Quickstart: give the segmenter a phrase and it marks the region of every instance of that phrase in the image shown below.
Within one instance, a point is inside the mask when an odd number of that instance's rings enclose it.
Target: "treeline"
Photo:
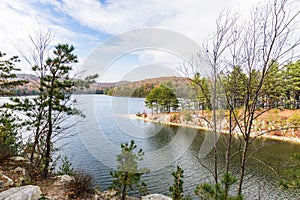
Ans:
[[[280,68],[276,61],[270,62],[273,64],[269,66],[269,70],[262,83],[261,90],[258,96],[258,100],[256,104],[257,109],[269,109],[273,108],[296,109],[300,109],[300,60]],[[258,70],[253,70],[249,78],[240,66],[234,66],[232,70],[226,73],[219,73],[218,78],[220,83],[217,87],[219,91],[216,91],[220,94],[218,98],[222,98],[222,94],[223,92],[224,102],[226,97],[229,102],[229,105],[233,105],[236,109],[242,107],[247,97],[247,93],[249,85],[254,87],[261,80],[262,72]],[[205,109],[211,109],[211,90],[213,82],[212,80],[206,77],[202,77],[198,72],[192,79],[192,83],[191,84],[194,90],[190,97],[193,101],[197,103],[196,107],[200,110]]]
[[[188,78],[180,77],[158,77],[160,78],[155,78],[138,81],[122,84],[117,85],[104,91],[105,94],[112,96],[117,96],[136,97],[140,97],[144,98],[149,94],[151,90],[162,85],[172,85],[172,89],[176,95],[178,97],[182,97],[186,96],[187,92],[188,87],[189,88],[190,82]]]

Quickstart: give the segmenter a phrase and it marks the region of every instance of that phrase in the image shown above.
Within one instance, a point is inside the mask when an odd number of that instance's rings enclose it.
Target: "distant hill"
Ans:
[[[36,95],[38,94],[39,80],[38,76],[37,76],[33,74],[15,74],[17,75],[17,79],[22,80],[26,80],[29,82],[28,83],[22,86],[20,86],[15,89],[16,95]],[[79,89],[74,93],[88,94],[103,93],[104,90],[108,88],[114,87],[117,83],[111,82],[113,83],[95,83],[91,84],[89,88],[85,88]]]
[[[103,94],[103,93],[114,96],[123,96],[142,97],[146,97],[152,88],[157,87],[161,84],[163,84],[172,89],[177,95],[179,97],[185,96],[188,92],[190,86],[190,82],[188,78],[171,76],[172,77],[165,77],[151,78],[133,82],[127,81],[112,82],[98,83],[94,83],[90,85],[90,88],[83,88],[79,89],[74,93],[87,94]],[[30,74],[17,74],[17,79],[23,80],[27,80],[28,83],[15,89],[17,95],[38,95],[39,79],[36,75]]]
[[[146,97],[152,88],[157,87],[162,84],[163,84],[171,89],[175,92],[178,97],[182,97],[186,96],[189,91],[190,86],[190,82],[189,78],[172,76],[170,77],[163,77],[146,79],[138,81],[131,82],[125,83],[124,82],[120,83],[116,83],[116,85],[110,89],[106,90],[105,93],[112,96],[121,96],[140,97]]]

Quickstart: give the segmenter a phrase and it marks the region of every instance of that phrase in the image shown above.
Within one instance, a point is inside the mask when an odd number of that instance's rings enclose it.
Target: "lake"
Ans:
[[[133,139],[136,143],[138,148],[142,148],[145,152],[144,160],[141,162],[141,166],[149,168],[151,172],[143,176],[143,180],[147,183],[149,192],[156,193],[169,194],[169,188],[173,181],[171,174],[176,168],[177,164],[184,169],[184,185],[185,193],[191,195],[193,199],[197,199],[194,193],[196,186],[206,181],[211,181],[212,177],[203,165],[212,169],[213,165],[211,152],[199,158],[199,152],[205,138],[209,133],[193,129],[159,125],[135,119],[131,114],[144,111],[151,112],[144,107],[144,99],[140,98],[135,98],[113,97],[102,95],[77,95],[78,102],[77,107],[82,109],[86,117],[71,130],[77,134],[73,137],[59,141],[58,145],[62,147],[59,154],[68,156],[75,167],[86,171],[92,174],[96,184],[103,190],[107,190],[112,180],[109,173],[117,166],[116,157],[120,152],[120,143],[129,142]],[[300,150],[300,145],[286,142],[266,139],[257,139],[250,148],[256,152],[249,161],[247,169],[243,193],[246,199],[258,199],[259,194],[264,199],[300,199],[300,190],[280,190],[278,187],[278,178],[276,174],[279,165],[287,162],[290,155]],[[221,141],[225,134],[219,138],[220,166],[224,163],[224,156],[225,148]],[[238,154],[232,158],[231,171],[238,175]],[[234,143],[233,153],[238,151],[239,140],[234,138],[233,145]],[[137,195],[134,191],[130,194]],[[78,119],[73,119],[76,123]],[[210,149],[209,145],[206,149]]]

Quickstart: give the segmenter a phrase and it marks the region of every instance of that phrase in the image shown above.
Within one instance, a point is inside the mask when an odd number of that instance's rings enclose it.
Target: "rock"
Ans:
[[[172,200],[172,198],[159,194],[149,194],[151,195],[144,196],[143,195],[142,200]]]
[[[25,162],[26,161],[27,163],[28,159],[18,156],[13,156],[15,157],[11,157],[10,160],[19,162],[24,161]]]
[[[67,175],[62,175],[60,179],[60,182],[64,183],[68,183],[74,180],[74,177]]]
[[[13,180],[6,176],[2,174],[0,174],[0,188],[5,188],[13,185],[14,184]]]
[[[26,170],[26,169],[19,167],[18,167],[14,169],[14,171],[18,176],[18,178],[14,180],[15,182],[15,186],[20,186],[27,182],[27,183],[31,181],[31,179]]]
[[[42,193],[39,186],[28,185],[26,186],[12,188],[3,192],[0,193],[0,199],[3,200],[38,200],[40,197]]]
[[[56,176],[57,181],[53,184],[56,185],[58,185],[56,186],[67,184],[75,179],[74,178],[74,177],[67,175],[63,175],[59,176]]]
[[[18,167],[14,169],[14,172],[18,174],[23,175],[25,178],[26,174],[26,170],[24,168]]]

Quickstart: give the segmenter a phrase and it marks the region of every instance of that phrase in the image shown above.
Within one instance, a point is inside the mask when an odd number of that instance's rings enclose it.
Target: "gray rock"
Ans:
[[[14,171],[15,173],[23,175],[25,178],[26,174],[26,169],[19,167],[15,168]]]
[[[10,160],[17,161],[27,161],[29,160],[23,157],[17,156],[13,156],[15,157],[11,157]]]
[[[39,186],[28,185],[26,186],[12,188],[8,190],[4,191],[0,193],[0,199],[3,200],[38,200],[40,197],[42,193]]]
[[[0,188],[3,188],[11,186],[14,184],[13,180],[6,176],[2,174],[0,174],[1,179],[6,179],[6,181],[1,181],[0,184]]]
[[[61,185],[67,184],[74,180],[74,177],[72,176],[66,175],[62,175],[60,176],[56,176],[55,180],[56,179],[56,181],[54,183],[54,185],[58,186]]]
[[[159,194],[149,194],[151,195],[144,196],[143,195],[142,200],[173,200],[171,199],[173,198],[169,197]]]
[[[60,178],[60,182],[64,183],[68,183],[74,180],[74,177],[67,175],[62,175]]]

